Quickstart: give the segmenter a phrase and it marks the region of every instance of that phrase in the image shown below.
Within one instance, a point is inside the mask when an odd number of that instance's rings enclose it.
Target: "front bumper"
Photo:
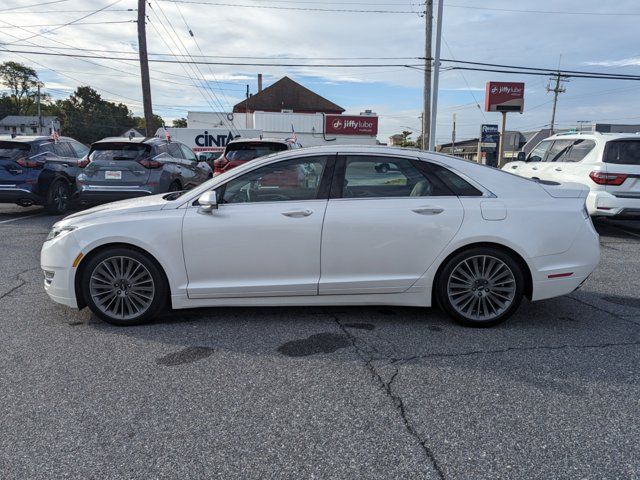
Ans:
[[[73,268],[73,263],[81,251],[80,247],[74,236],[74,231],[58,238],[44,243],[41,250],[41,257],[40,261],[42,270],[49,273],[46,274],[52,278],[45,278],[44,284],[44,288],[46,292],[53,301],[74,308],[78,308],[78,304],[75,293],[75,276],[77,268]]]
[[[606,191],[591,190],[586,201],[587,208],[591,216],[623,218],[640,218],[640,198],[626,198],[618,197]]]

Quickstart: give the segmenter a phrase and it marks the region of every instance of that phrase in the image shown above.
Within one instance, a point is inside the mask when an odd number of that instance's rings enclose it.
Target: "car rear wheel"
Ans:
[[[136,250],[127,248],[114,248],[99,253],[89,259],[82,276],[83,294],[88,306],[97,316],[109,323],[120,326],[138,325],[152,320],[162,311],[166,304],[168,289],[165,278],[157,264],[148,256]]]
[[[496,248],[478,247],[462,251],[447,261],[440,273],[436,286],[437,300],[442,309],[461,324],[474,327],[489,327],[504,322],[516,311],[522,299],[524,290],[524,274],[520,265],[511,255]]]
[[[48,213],[56,215],[62,214],[66,212],[68,208],[70,193],[70,189],[68,183],[63,180],[57,180],[53,182],[48,191],[45,205],[45,209]]]

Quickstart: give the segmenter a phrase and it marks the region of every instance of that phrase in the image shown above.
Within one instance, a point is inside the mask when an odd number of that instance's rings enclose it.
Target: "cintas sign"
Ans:
[[[378,132],[378,117],[372,116],[356,116],[334,115],[325,115],[325,133],[329,134],[352,135],[364,135],[375,136]]]
[[[525,84],[520,82],[487,82],[486,86],[485,107],[485,111],[508,112],[522,112],[524,104],[524,94]]]

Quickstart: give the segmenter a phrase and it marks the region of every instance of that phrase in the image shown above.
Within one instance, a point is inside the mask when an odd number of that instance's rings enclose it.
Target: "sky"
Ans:
[[[408,0],[177,0],[149,0],[147,30],[148,51],[152,60],[171,60],[175,54],[231,57],[206,60],[232,63],[375,64],[372,68],[284,67],[246,65],[202,65],[197,68],[173,63],[150,62],[153,109],[169,123],[190,111],[229,110],[244,97],[247,84],[253,94],[257,92],[257,73],[263,73],[265,87],[285,74],[354,114],[370,109],[380,115],[379,140],[386,141],[388,136],[403,130],[419,133],[422,105],[423,71],[402,65],[420,65],[424,50],[425,18],[418,13],[425,7],[420,2]],[[640,75],[640,47],[638,31],[640,4],[637,0],[606,2],[599,0],[518,0],[452,0],[443,2],[442,58],[535,67]],[[142,114],[139,63],[112,57],[137,58],[136,6],[136,0],[13,0],[0,5],[0,61],[17,61],[35,68],[53,98],[65,98],[79,85],[91,85],[106,99],[127,104],[138,116]],[[507,129],[527,131],[546,127],[550,124],[553,95],[547,92],[548,77],[468,71],[444,71],[440,77],[436,143],[450,142],[452,117],[455,112],[458,140],[477,137],[481,123],[499,123],[500,114],[483,112],[486,81],[525,81],[525,113],[508,115]],[[576,128],[580,121],[640,124],[640,82],[620,80],[570,79],[559,97],[556,124],[561,128]],[[5,50],[91,55],[99,58],[78,58],[9,52]],[[313,9],[366,10],[370,12],[318,11]],[[323,60],[319,58],[339,58],[348,60]],[[240,57],[266,57],[254,60]]]

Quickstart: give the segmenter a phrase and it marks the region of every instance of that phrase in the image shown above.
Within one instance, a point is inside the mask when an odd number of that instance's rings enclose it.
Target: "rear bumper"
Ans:
[[[627,198],[617,197],[608,192],[604,191],[591,190],[586,201],[587,208],[591,216],[623,218],[640,218],[640,198]]]
[[[81,204],[98,203],[103,203],[152,195],[160,192],[154,191],[151,187],[141,186],[134,186],[130,187],[122,186],[101,186],[79,185],[76,198]]]
[[[33,192],[33,185],[27,184],[17,184],[15,185],[0,185],[0,203],[18,203],[21,201],[27,201],[38,204],[40,204],[44,201],[42,197]]]
[[[571,293],[582,285],[598,264],[600,257],[599,237],[590,219],[587,219],[575,239],[571,247],[566,251],[560,254],[537,257],[530,259],[532,278],[532,300],[539,300],[551,298]],[[556,275],[568,275],[559,277]]]

